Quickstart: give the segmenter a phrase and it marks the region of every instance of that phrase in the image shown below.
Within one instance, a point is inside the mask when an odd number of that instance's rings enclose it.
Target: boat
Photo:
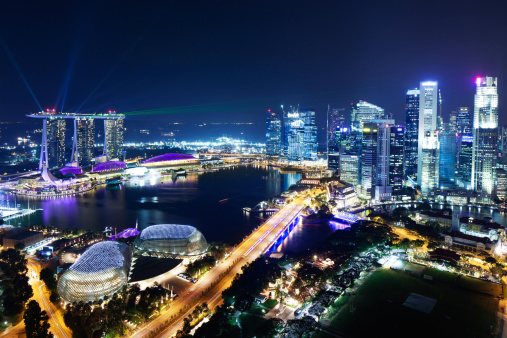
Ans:
[[[221,204],[223,204],[228,202],[229,200],[229,198],[225,198],[227,199],[223,199],[218,202]]]
[[[121,176],[116,176],[118,177],[113,177],[106,179],[106,184],[110,186],[113,185],[119,185],[121,182]]]
[[[172,178],[174,179],[178,177],[179,176],[186,176],[186,170],[181,168],[179,169],[173,170],[172,174]]]

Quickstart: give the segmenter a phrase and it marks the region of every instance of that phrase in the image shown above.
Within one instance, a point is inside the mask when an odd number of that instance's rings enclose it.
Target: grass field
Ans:
[[[268,308],[271,309],[277,305],[278,304],[278,300],[274,299],[269,299],[267,300],[262,304],[263,306]]]
[[[343,305],[341,310],[331,323],[330,327],[351,337],[385,336],[394,337],[421,337],[436,336],[459,337],[489,337],[497,324],[496,313],[498,305],[498,299],[476,292],[469,291],[449,283],[453,276],[446,276],[440,271],[435,274],[435,280],[431,281],[386,269],[380,269],[371,275],[349,300]],[[415,293],[436,299],[437,303],[430,314],[426,314],[402,305],[411,293]],[[437,276],[442,279],[447,282],[437,281]]]
[[[431,276],[432,276],[435,281],[441,281],[447,283],[451,285],[455,285],[456,283],[457,277],[460,275],[440,270],[433,268],[427,268],[424,273],[425,274]]]
[[[243,337],[252,337],[256,336],[260,326],[264,324],[266,321],[266,319],[257,316],[246,314],[240,315],[240,319]]]

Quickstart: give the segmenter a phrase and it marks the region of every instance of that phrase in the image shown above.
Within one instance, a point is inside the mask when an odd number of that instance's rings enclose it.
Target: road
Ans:
[[[29,282],[32,287],[34,295],[30,300],[36,300],[39,304],[42,310],[46,312],[49,317],[50,331],[58,338],[71,338],[72,336],[71,330],[66,327],[62,318],[62,314],[49,300],[49,293],[45,290],[44,283],[39,280],[41,267],[39,263],[33,260],[29,259],[27,264],[28,270]],[[0,337],[22,337],[26,336],[24,322],[22,319],[17,325],[8,329],[1,333]]]
[[[191,313],[195,305],[206,302],[211,310],[222,303],[222,292],[230,286],[236,274],[241,272],[241,267],[259,257],[264,251],[268,249],[280,231],[298,215],[303,208],[304,204],[302,199],[297,199],[280,210],[251,234],[241,243],[237,246],[233,252],[224,262],[219,264],[212,269],[195,284],[190,287],[185,295],[181,295],[161,315],[150,322],[131,333],[131,337],[143,338],[160,328],[173,316],[180,316],[175,321],[157,335],[157,337],[169,337],[175,335],[182,325],[182,320]],[[203,297],[203,291],[209,289],[210,289]]]

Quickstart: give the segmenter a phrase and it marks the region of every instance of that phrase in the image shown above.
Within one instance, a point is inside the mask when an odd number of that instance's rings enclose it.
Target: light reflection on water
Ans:
[[[243,207],[252,207],[261,201],[280,194],[301,179],[301,174],[280,174],[277,170],[254,166],[239,166],[239,167],[199,174],[190,174],[173,179],[171,175],[151,175],[145,178],[134,178],[115,187],[101,187],[78,196],[46,199],[0,194],[0,200],[8,200],[11,206],[15,203],[25,207],[44,209],[31,215],[8,222],[13,225],[32,225],[39,224],[56,226],[61,229],[66,228],[86,229],[93,231],[103,231],[106,226],[116,228],[120,231],[128,227],[133,227],[138,219],[140,230],[152,224],[169,223],[189,224],[199,229],[209,242],[220,241],[235,245],[263,221],[264,215],[249,215],[243,212]],[[291,249],[307,247],[314,236],[320,238],[323,232],[315,232],[316,226],[307,229],[304,225],[302,229],[291,237],[295,239]]]

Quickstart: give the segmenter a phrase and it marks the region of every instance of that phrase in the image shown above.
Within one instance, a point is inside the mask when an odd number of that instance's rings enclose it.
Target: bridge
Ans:
[[[222,292],[230,286],[236,274],[241,272],[243,266],[253,261],[268,250],[272,245],[297,218],[304,207],[303,199],[297,199],[280,210],[241,242],[227,259],[213,268],[188,289],[187,295],[182,295],[171,303],[170,307],[150,322],[134,331],[130,337],[142,338],[147,336],[154,337],[169,337],[175,335],[177,330],[181,328],[183,318],[192,313],[194,306],[205,301],[211,310],[222,303]],[[158,331],[173,316],[178,318],[162,330]],[[203,295],[204,290],[210,288],[208,292]],[[188,304],[196,304],[191,306]]]
[[[334,218],[338,219],[338,220],[346,222],[350,224],[352,224],[359,221],[364,220],[364,218],[355,214],[346,212],[339,212],[334,214],[333,213]]]

